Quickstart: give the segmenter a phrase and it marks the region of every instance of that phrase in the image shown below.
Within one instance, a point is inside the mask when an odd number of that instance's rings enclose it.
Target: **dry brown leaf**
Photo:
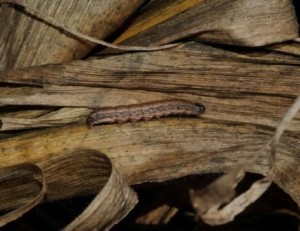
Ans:
[[[271,147],[270,166],[268,176],[252,184],[249,190],[230,201],[234,196],[234,188],[244,174],[243,170],[233,170],[218,179],[206,188],[196,192],[191,189],[191,198],[192,204],[197,213],[197,217],[202,219],[205,222],[211,225],[219,225],[227,223],[231,221],[248,206],[259,198],[269,187],[274,179],[274,171],[276,171],[276,151],[280,138],[290,122],[295,116],[300,109],[300,96],[299,96],[278,125],[274,137],[270,143]],[[229,203],[222,208],[219,207],[225,203]],[[257,155],[261,155],[260,151]],[[255,163],[255,158],[253,163]]]
[[[201,217],[207,224],[214,225],[219,225],[227,223],[234,220],[235,217],[240,213],[245,210],[245,208],[249,206],[250,204],[254,202],[268,189],[272,182],[268,179],[264,178],[254,183],[253,183],[249,190],[232,200],[229,204],[222,208],[221,209],[214,207],[209,208],[206,212],[201,215],[197,213],[197,215]]]
[[[224,205],[226,203],[230,202],[235,195],[235,188],[239,182],[244,178],[245,174],[244,169],[235,169],[226,174],[219,178],[207,187],[205,189],[195,190],[191,189],[190,192],[191,201],[193,206],[197,212],[197,218],[201,218],[207,214],[214,213],[219,210],[220,206]],[[216,215],[218,214],[213,214]]]
[[[43,86],[47,85],[46,89],[36,88],[17,88],[9,89],[1,88],[0,93],[0,104],[25,105],[51,105],[85,107],[116,106],[174,97],[198,101],[209,107],[203,117],[209,119],[274,127],[285,112],[288,106],[300,92],[299,71],[299,58],[291,56],[262,52],[255,56],[251,52],[244,54],[240,54],[199,44],[191,43],[179,48],[156,52],[144,52],[107,57],[99,60],[78,61],[60,65],[49,65],[5,72],[0,72],[0,81],[4,82],[28,84]],[[299,131],[299,119],[292,121],[289,130]],[[46,83],[59,84],[60,86],[50,87]],[[75,85],[84,85],[90,87],[74,86]]]
[[[253,153],[261,152],[272,135],[268,129],[264,130],[259,126],[222,123],[208,120],[188,118],[167,118],[156,121],[130,123],[119,125],[112,125],[96,126],[90,129],[85,125],[68,126],[37,131],[0,141],[0,166],[3,167],[25,162],[47,162],[53,156],[60,156],[75,149],[92,147],[106,154],[114,163],[129,184],[153,181],[159,182],[193,174],[220,172],[226,172],[239,166],[247,166],[247,171],[264,175],[268,174],[269,152],[262,153],[254,165],[249,165],[249,159],[253,159]],[[274,176],[274,181],[289,194],[298,203],[300,202],[299,193],[299,187],[300,183],[297,177],[300,173],[298,153],[299,149],[299,140],[292,130],[283,135],[277,151],[279,161],[277,165],[281,170],[289,166],[288,170]],[[91,175],[83,178],[79,176],[73,179],[80,186],[76,187],[70,187],[67,193],[64,188],[58,187],[54,192],[50,192],[50,186],[48,186],[48,198],[53,200],[82,194],[80,190],[84,188],[86,193],[91,192],[95,193],[95,188],[93,184],[85,184],[88,178],[97,179]],[[67,181],[64,177],[70,173],[62,171],[70,168],[61,168],[51,173],[60,181]],[[0,203],[1,208],[14,204],[13,198],[2,197]],[[296,145],[287,145],[292,143]]]
[[[134,51],[153,51],[157,50],[168,49],[177,46],[181,44],[170,44],[162,46],[154,47],[129,46],[111,44],[111,43],[104,41],[80,32],[73,27],[73,28],[56,20],[56,19],[48,15],[44,12],[40,12],[34,9],[23,3],[18,3],[18,1],[13,0],[12,2],[8,1],[4,1],[0,2],[0,4],[4,5],[6,4],[10,6],[15,6],[23,8],[24,13],[34,18],[38,18],[40,21],[44,21],[45,23],[50,24],[50,25],[58,30],[62,30],[64,33],[68,33],[73,36],[74,36],[78,39],[80,39],[108,47],[121,50]]]
[[[136,219],[136,223],[139,224],[149,225],[149,224],[153,225],[164,224],[170,223],[168,222],[175,216],[179,209],[175,207],[170,206],[166,204],[163,204],[156,208],[145,214],[144,214]]]
[[[0,113],[0,117],[15,117],[19,118],[28,119],[37,117],[42,116],[50,112],[52,110],[50,109],[41,109],[35,108],[37,109],[31,108],[33,109],[29,110],[25,108],[26,109],[14,111],[4,110]]]
[[[143,32],[152,27],[154,27],[159,24],[163,23],[169,19],[174,17],[183,12],[204,2],[204,0],[165,0],[161,1],[157,0],[153,0],[144,7],[123,34],[122,34],[116,39],[115,43],[120,43],[138,34]]]
[[[82,194],[86,194],[86,189],[85,185],[90,184],[96,184],[91,187],[101,189],[99,193],[85,210],[71,223],[63,230],[81,230],[85,231],[97,229],[98,230],[108,230],[128,213],[134,206],[137,202],[137,198],[134,192],[123,180],[120,175],[111,162],[105,155],[93,150],[75,150],[67,154],[51,158],[47,161],[39,163],[39,167],[34,165],[25,164],[0,170],[1,190],[4,197],[7,197],[6,193],[14,191],[13,198],[18,199],[15,195],[21,195],[19,190],[24,190],[24,188],[17,189],[12,189],[11,184],[8,182],[17,178],[21,179],[14,183],[19,187],[20,182],[24,183],[24,179],[30,177],[32,173],[38,172],[42,178],[42,188],[39,194],[29,203],[1,217],[0,218],[0,227],[18,218],[42,201],[46,192],[46,182],[47,184],[47,199],[52,196],[58,193],[57,189],[62,188],[66,195],[71,196],[73,192],[71,191],[76,187],[80,189]],[[77,181],[78,177],[84,178],[86,182],[81,183]],[[32,192],[32,189],[27,187],[26,192]]]
[[[88,130],[85,125],[43,130],[0,142],[0,166],[6,166],[17,163],[34,162],[43,168],[49,187],[49,200],[92,193],[108,181],[92,203],[66,230],[106,230],[126,215],[136,202],[135,195],[122,180],[108,158],[94,151],[79,151],[65,155],[74,148],[91,147],[101,150],[115,163],[122,176],[131,184],[147,181],[160,181],[194,173],[223,172],[247,163],[253,152],[262,149],[263,141],[269,139],[270,130],[285,109],[282,105],[287,105],[299,91],[297,61],[290,58],[267,60],[263,58],[253,58],[216,52],[215,48],[193,53],[194,46],[182,51],[182,47],[164,53],[132,54],[100,60],[42,67],[0,74],[0,81],[42,86],[48,84],[98,86],[101,91],[93,94],[79,102],[67,93],[49,96],[49,91],[42,89],[33,89],[45,98],[29,97],[25,90],[20,96],[21,100],[7,96],[0,105],[19,104],[56,105],[69,106],[105,104],[125,104],[142,99],[174,96],[174,92],[184,98],[194,98],[209,105],[209,110],[202,121],[183,119],[179,122],[174,119],[135,124],[103,126]],[[137,34],[131,34],[128,41],[143,45],[164,43],[203,32],[200,39],[218,42],[258,46],[295,37],[297,26],[291,2],[287,1],[272,0],[273,8],[268,7],[270,3],[254,2],[249,0],[231,1],[176,0],[172,1],[157,1],[169,6],[166,14],[157,16],[153,25],[147,22],[136,27]],[[44,50],[57,52],[42,44],[34,48],[24,42],[32,40],[31,33],[18,35],[13,41],[23,41],[8,44],[9,55],[3,55],[3,66],[8,69],[35,64],[60,62],[80,57],[95,46],[78,38],[116,48],[146,50],[166,48],[171,46],[152,48],[115,46],[90,36],[95,28],[81,34],[77,28],[86,30],[85,26],[100,26],[96,23],[84,23],[82,27],[77,22],[65,25],[57,12],[53,15],[31,6],[27,0],[25,5],[28,15],[23,14],[24,8],[17,7],[13,9],[4,7],[0,11],[14,19],[15,15],[35,26],[39,37],[41,24],[52,32],[74,41],[67,43],[69,51],[43,57]],[[213,224],[226,223],[262,194],[272,181],[264,179],[252,185],[249,191],[232,200],[234,196],[233,188],[243,175],[243,170],[230,173],[226,183],[218,185],[218,194],[212,196],[210,208],[201,209],[204,219]],[[277,147],[279,139],[274,139],[272,150],[273,160],[277,151],[280,161],[278,168],[283,172],[273,177],[300,204],[299,179],[295,177],[299,172],[297,157],[299,121],[295,121],[295,126],[289,128],[290,132],[282,140],[282,145],[293,143],[295,147]],[[2,119],[2,129],[18,129],[59,125],[76,121],[83,122],[86,111],[75,116],[79,109],[64,108],[57,112],[51,112],[36,118],[22,118],[18,120],[6,117]],[[112,3],[112,8],[121,3],[110,21],[101,36],[107,36],[140,5],[141,1],[124,2],[115,0],[106,2],[108,7]],[[22,199],[7,196],[6,190],[0,202],[1,208],[12,208],[29,199],[24,193]],[[256,159],[259,163],[255,166],[247,166],[251,171],[268,175],[267,157],[263,155]],[[174,210],[163,207],[158,212],[154,211],[154,220],[160,220],[162,214],[173,215]],[[41,8],[51,9],[51,3],[34,1]],[[208,15],[202,14],[203,9],[214,16],[227,16],[215,21]],[[79,15],[90,12],[80,5]],[[10,32],[8,26],[3,25],[4,37]],[[190,25],[177,23],[182,19],[191,21]],[[103,96],[105,88],[113,98],[107,101],[109,95]],[[59,48],[66,46],[63,40],[59,40]],[[60,100],[61,95],[68,95],[69,99]],[[63,1],[53,2],[61,8]],[[154,38],[157,28],[161,37]],[[104,98],[98,101],[93,100],[100,95]],[[176,31],[170,34],[172,23]],[[276,14],[276,26],[272,27],[274,18]],[[49,25],[36,18],[48,20]],[[15,123],[10,127],[6,126],[9,121]],[[219,206],[232,201],[220,210]],[[16,56],[18,52],[28,59]],[[52,103],[44,101],[51,97]],[[146,93],[152,90],[151,97]],[[105,167],[98,170],[99,164]],[[186,52],[183,56],[174,56]],[[238,125],[239,122],[249,125]],[[291,168],[288,172],[283,168]],[[44,38],[56,37],[52,35]]]
[[[180,1],[152,0],[140,13],[129,28],[115,41],[124,44],[156,45],[169,43],[181,39],[196,36],[196,40],[246,46],[260,46],[294,39],[298,37],[298,26],[295,11],[291,0],[263,0],[259,1],[245,0],[186,0]]]
[[[43,199],[47,190],[44,174],[42,169],[36,165],[30,164],[23,164],[14,166],[0,169],[0,190],[2,197],[7,190],[15,196],[16,196],[14,187],[18,186],[22,180],[27,179],[25,182],[29,179],[36,182],[37,180],[40,184],[40,191],[37,196],[33,197],[35,198],[24,205],[12,211],[0,216],[0,227],[19,218],[29,211],[34,207],[40,203]],[[39,176],[34,176],[37,174]],[[15,198],[16,200],[19,198]]]
[[[299,40],[295,40],[292,42],[282,43],[273,45],[273,46],[266,47],[266,49],[271,51],[274,52],[274,51],[279,52],[285,54],[293,55],[296,56],[300,56],[300,38]]]
[[[1,55],[0,70],[4,70],[45,64],[50,63],[61,63],[80,58],[86,55],[96,44],[81,39],[67,32],[59,29],[50,22],[41,20],[40,15],[42,18],[53,17],[60,22],[59,25],[68,25],[79,30],[83,34],[100,39],[106,37],[119,28],[122,24],[143,2],[139,0],[125,1],[127,0],[97,0],[87,1],[70,0],[66,1],[56,0],[51,1],[37,0],[22,0],[18,1],[2,0],[0,3],[0,23],[1,31],[0,36],[1,46],[0,51]],[[36,12],[42,12],[36,16]]]
[[[76,61],[64,64],[56,65],[48,65],[0,72],[0,81],[6,83],[23,84],[37,86],[44,86],[48,84],[75,86],[84,86],[114,88],[137,90],[147,90],[163,92],[175,92],[180,93],[218,96],[221,97],[228,96],[229,91],[232,97],[242,93],[245,95],[256,93],[282,95],[286,97],[297,96],[300,91],[300,84],[298,80],[299,63],[299,59],[283,56],[281,60],[276,60],[266,57],[251,57],[243,54],[239,54],[205,45],[195,43],[191,43],[183,46],[163,51],[134,53],[106,57],[102,59],[83,61]]]
[[[48,161],[50,156],[59,155],[74,148],[83,147],[96,147],[103,151],[113,158],[122,173],[131,183],[137,183],[145,181],[160,181],[194,173],[205,172],[226,171],[238,163],[245,164],[253,155],[253,151],[261,149],[263,141],[269,139],[269,130],[281,115],[285,109],[282,105],[286,105],[299,92],[299,87],[296,81],[298,77],[298,68],[296,64],[300,62],[288,57],[272,56],[269,60],[261,57],[250,57],[200,45],[187,46],[165,52],[133,54],[99,60],[76,62],[70,64],[55,66],[49,66],[20,70],[8,73],[2,73],[1,79],[10,81],[15,78],[23,83],[27,83],[44,85],[45,81],[61,81],[60,84],[86,84],[92,86],[101,86],[117,88],[140,89],[145,89],[145,91],[136,91],[133,98],[120,99],[115,105],[129,103],[138,99],[140,95],[146,96],[147,90],[176,92],[182,96],[197,99],[210,107],[204,116],[205,122],[201,120],[190,120],[182,119],[179,124],[177,120],[167,120],[118,126],[114,125],[94,128],[89,130],[83,126],[68,127],[60,129],[49,130],[39,133],[33,132],[25,136],[7,140],[1,144],[2,165],[18,163],[25,161]],[[276,179],[295,199],[298,195],[298,185],[294,176],[298,175],[298,164],[296,156],[298,145],[286,150],[284,146],[280,154],[281,166],[292,166],[290,171],[277,176]],[[52,199],[58,199],[57,193],[62,198],[72,195],[80,195],[81,191],[75,187],[67,193],[60,189],[54,190],[48,195]],[[257,166],[248,166],[252,171],[265,174],[266,159],[262,155]],[[291,133],[286,136],[283,144],[300,142]],[[295,125],[290,130],[295,132],[299,131],[299,122],[295,121]],[[244,126],[230,123],[230,121],[254,124]],[[151,97],[167,96],[167,94],[154,92]],[[221,118],[227,122],[215,124],[215,120]],[[130,148],[133,152],[126,153],[124,146]],[[85,192],[93,192],[94,188],[87,187]],[[136,60],[141,57],[144,62],[137,64]],[[283,80],[282,76],[284,72],[290,73]],[[271,126],[265,129],[257,125]],[[244,67],[233,72],[235,67]],[[200,137],[199,142],[195,142],[195,137]],[[84,182],[77,177],[78,184]],[[175,126],[180,133],[174,133]],[[179,154],[186,161],[177,158]],[[177,62],[172,61],[177,54]],[[217,155],[220,148],[224,151]],[[89,89],[82,89],[82,94]],[[111,101],[102,103],[110,105]],[[237,97],[241,92],[243,97]],[[54,100],[58,101],[58,94]],[[79,74],[74,78],[74,73]],[[259,81],[259,87],[255,87]],[[110,89],[110,95],[114,95]],[[208,68],[203,71],[204,66]]]
[[[67,86],[57,86],[49,85],[44,88],[26,87],[10,88],[6,87],[0,88],[0,104],[5,105],[33,105],[54,106],[77,107],[87,107],[92,108],[110,106],[116,106],[120,104],[124,105],[129,104],[133,104],[158,100],[163,99],[174,98],[174,95],[169,93],[154,92],[139,90],[126,90],[113,88],[95,87]],[[184,96],[176,98],[185,98],[188,96],[184,94],[182,95]],[[14,117],[20,117],[17,113],[16,115],[10,114]],[[0,117],[7,115],[2,113]]]
[[[83,108],[62,108],[62,109],[50,112],[42,115],[38,117],[28,118],[9,117],[7,116],[4,117],[0,115],[0,131],[20,130],[38,128],[47,127],[60,126],[70,124],[81,123],[85,123],[88,115],[91,111],[91,109]]]
[[[103,162],[98,168],[103,168],[103,164],[105,168],[104,168],[101,176],[98,177],[106,178],[107,181],[104,186],[98,194],[90,204],[76,219],[66,226],[63,230],[68,231],[108,230],[120,220],[127,215],[137,202],[137,197],[133,190],[127,185],[109,159],[104,155],[92,150],[80,150],[76,155],[87,153],[89,153],[90,157],[91,158],[98,161]]]

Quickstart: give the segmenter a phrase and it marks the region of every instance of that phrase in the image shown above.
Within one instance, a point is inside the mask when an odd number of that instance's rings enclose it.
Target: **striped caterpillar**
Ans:
[[[90,127],[97,124],[116,123],[124,123],[130,121],[138,121],[142,120],[147,121],[156,118],[164,117],[169,116],[190,116],[197,117],[205,111],[205,107],[201,104],[191,102],[186,100],[178,99],[170,99],[166,100],[162,100],[144,103],[139,104],[135,104],[123,106],[109,107],[98,108],[93,111],[88,117],[87,122]]]

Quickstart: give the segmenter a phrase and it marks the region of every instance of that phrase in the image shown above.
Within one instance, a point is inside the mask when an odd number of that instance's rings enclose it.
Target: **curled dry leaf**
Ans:
[[[0,191],[2,196],[6,193],[10,193],[14,195],[14,196],[19,194],[15,194],[15,188],[20,187],[24,182],[33,181],[35,185],[36,183],[40,184],[40,191],[37,196],[35,196],[32,200],[28,202],[24,205],[12,211],[0,216],[0,228],[6,224],[19,218],[38,204],[42,201],[47,190],[46,185],[44,174],[42,169],[36,165],[30,164],[23,164],[14,166],[0,169]],[[23,190],[27,188],[26,185],[21,189]],[[16,200],[19,198],[15,198]]]
[[[128,123],[121,126],[115,125],[96,126],[92,129],[88,128],[86,124],[71,126],[51,128],[41,131],[39,130],[4,140],[0,140],[0,166],[3,167],[25,162],[46,162],[53,156],[58,157],[74,149],[92,147],[104,153],[110,158],[129,184],[137,184],[143,182],[159,182],[193,174],[219,172],[226,172],[239,166],[247,165],[247,171],[266,175],[268,171],[269,153],[267,152],[260,155],[255,165],[249,165],[249,159],[253,159],[253,153],[259,152],[266,146],[265,141],[270,139],[270,132],[252,125],[229,124],[200,119],[186,118],[180,119],[180,124],[177,118],[168,118],[155,121],[136,123]],[[297,155],[299,148],[299,139],[293,136],[293,131],[285,133],[277,152],[281,167],[289,166],[289,171],[275,175],[274,181],[287,192],[296,202],[300,204],[299,191],[299,159]],[[58,187],[51,193],[49,184],[47,198],[54,200],[82,194],[81,193],[83,183],[86,192],[96,193],[95,184],[85,184],[88,178],[95,179],[91,176],[82,177],[82,173],[86,172],[86,168],[76,179],[72,178],[76,183],[72,190],[73,194],[67,193],[64,187]],[[0,202],[0,210],[16,202],[13,198],[1,197]],[[59,174],[64,168],[59,171],[53,171],[53,177],[67,181],[63,176],[68,176],[69,172]],[[292,143],[297,145],[290,145],[288,149],[284,148],[288,144]]]
[[[75,231],[100,230],[108,230],[121,219],[129,213],[129,212],[137,202],[136,194],[132,190],[123,180],[118,172],[107,157],[105,155],[92,151],[94,155],[96,154],[105,161],[108,166],[103,176],[108,178],[108,179],[105,185],[91,203],[74,221],[64,228],[65,231]]]
[[[205,222],[211,225],[219,225],[227,223],[231,221],[248,206],[259,198],[270,186],[273,180],[274,174],[276,174],[276,148],[279,142],[279,140],[289,123],[295,116],[300,109],[300,96],[299,96],[278,125],[272,141],[270,142],[271,146],[270,166],[268,176],[253,183],[249,190],[235,198],[234,200],[230,201],[234,196],[234,188],[244,175],[244,169],[237,170],[233,170],[218,179],[206,188],[199,191],[192,191],[190,192],[192,204],[197,213],[197,217],[202,219]],[[224,203],[229,203],[221,208],[219,207],[224,204]]]
[[[86,231],[95,229],[100,230],[107,230],[115,224],[126,215],[134,206],[137,202],[137,198],[135,193],[125,182],[107,156],[94,150],[79,149],[60,156],[50,158],[50,159],[39,164],[44,170],[49,190],[48,191],[50,198],[61,192],[68,197],[72,196],[72,192],[80,190],[81,195],[89,193],[91,188],[99,192],[87,208],[72,222],[63,229],[67,231]],[[77,179],[85,179],[82,182]]]
[[[197,212],[197,217],[200,218],[206,214],[210,214],[213,210],[214,213],[223,205],[231,200],[235,195],[235,188],[238,182],[243,179],[245,174],[244,170],[240,169],[236,169],[226,174],[219,178],[207,187],[204,189],[199,190],[195,190],[191,189],[190,192],[191,201],[193,206]]]
[[[251,186],[249,190],[242,194],[237,197],[228,204],[222,208],[220,209],[211,207],[201,217],[205,222],[211,225],[219,225],[227,223],[234,220],[232,219],[236,218],[234,217],[243,211],[252,203],[254,202],[268,189],[272,182],[268,179],[264,178],[263,179],[256,182]]]
[[[78,230],[87,231],[96,228],[100,230],[107,230],[115,224],[126,215],[134,206],[137,202],[137,198],[135,193],[123,180],[118,172],[110,161],[105,155],[93,150],[77,150],[57,157],[53,157],[46,161],[39,163],[39,165],[22,164],[14,167],[0,169],[1,191],[3,197],[11,196],[16,200],[20,199],[27,202],[26,198],[15,198],[15,195],[21,195],[21,191],[34,192],[32,185],[28,184],[24,186],[24,181],[28,183],[28,176],[32,182],[32,174],[40,173],[42,187],[41,191],[33,200],[11,212],[0,217],[0,227],[18,218],[42,201],[46,192],[46,181],[47,183],[47,201],[56,194],[62,192],[68,197],[72,196],[73,190],[77,188],[77,192],[82,195],[90,193],[89,189],[101,190],[88,207],[71,223],[63,230],[69,231]],[[15,180],[16,189],[11,189],[11,181]],[[83,183],[77,180],[79,177],[84,179]],[[87,187],[88,184],[94,184],[93,186]],[[9,195],[13,191],[14,195]]]

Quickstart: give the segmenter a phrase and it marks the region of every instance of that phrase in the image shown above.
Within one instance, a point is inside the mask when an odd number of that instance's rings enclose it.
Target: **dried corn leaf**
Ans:
[[[108,158],[104,155],[92,150],[75,150],[67,154],[51,158],[47,161],[39,163],[39,167],[30,165],[23,165],[15,167],[6,168],[1,170],[1,178],[2,182],[1,187],[3,196],[6,200],[11,199],[26,201],[31,198],[25,196],[35,191],[33,186],[36,182],[32,182],[26,184],[26,188],[22,187],[30,178],[33,170],[43,171],[43,186],[41,191],[32,202],[5,215],[0,218],[0,227],[9,222],[18,218],[40,202],[44,197],[46,190],[46,182],[47,184],[47,199],[62,190],[67,197],[72,195],[74,188],[78,189],[79,194],[86,194],[87,185],[92,184],[88,187],[100,191],[88,207],[71,223],[63,230],[92,230],[95,228],[102,230],[107,230],[115,224],[129,212],[137,202],[136,195],[122,179]],[[15,185],[10,183],[8,178],[15,178],[19,179],[14,181],[17,187],[13,188]],[[79,177],[85,180],[83,182],[78,182]],[[13,196],[6,193],[14,191]],[[32,171],[28,176],[28,170]]]
[[[98,167],[102,168],[102,174],[98,176],[106,179],[108,181],[106,183],[99,193],[90,204],[76,219],[66,226],[63,230],[67,231],[71,231],[104,230],[108,230],[126,215],[134,206],[137,202],[136,194],[132,191],[130,187],[125,183],[120,175],[108,158],[104,155],[94,151],[85,151],[77,152],[77,155],[83,154],[83,156],[86,152],[90,152],[89,157],[93,162],[99,164]],[[73,161],[79,161],[74,159],[77,157],[73,155],[64,158],[67,158],[73,159]],[[59,161],[63,161],[62,159]],[[60,183],[59,181],[56,183]]]
[[[215,181],[204,189],[196,190],[191,189],[190,192],[191,201],[193,206],[197,212],[198,219],[205,216],[203,215],[214,213],[214,215],[218,215],[217,212],[220,207],[221,206],[229,202],[234,198],[235,194],[234,190],[240,180],[244,179],[245,173],[242,169],[235,169],[226,174]]]
[[[14,199],[18,201],[17,195],[19,194],[15,194],[18,189],[23,188],[21,190],[28,189],[28,185],[25,184],[31,181],[34,185],[39,184],[40,192],[30,201],[20,207],[1,216],[0,217],[0,228],[6,224],[19,218],[38,204],[42,201],[44,197],[47,190],[46,185],[45,178],[42,169],[35,165],[29,164],[22,164],[14,166],[0,169],[0,190],[3,198],[8,193],[13,194]]]
[[[264,151],[266,141],[270,140],[272,134],[269,129],[263,130],[262,126],[231,124],[233,123],[218,123],[206,121],[199,119],[164,119],[157,121],[151,121],[132,124],[97,126],[90,129],[85,125],[48,129],[44,131],[34,131],[28,134],[0,141],[0,163],[1,167],[27,162],[36,163],[42,161],[47,162],[51,156],[59,156],[71,150],[91,147],[104,153],[111,159],[126,181],[130,184],[153,181],[162,181],[192,174],[219,172],[227,172],[231,169],[243,165],[247,166],[247,171],[254,172],[266,175],[269,170],[268,166],[269,162],[268,153]],[[299,188],[300,182],[298,182],[299,167],[298,154],[300,145],[296,133],[288,132],[282,138],[277,150],[279,162],[277,164],[279,171],[275,173],[274,181],[288,193],[299,204]],[[49,185],[49,199],[53,200],[63,198],[70,194],[60,187],[51,193]],[[88,192],[96,192],[91,185],[81,186],[87,179],[78,176],[75,181]],[[71,187],[72,195],[81,195],[81,190],[76,187]],[[249,159],[253,159],[253,153],[257,153],[258,157],[254,165],[249,165]],[[13,202],[7,199],[0,202],[1,206],[12,204]],[[68,176],[61,168],[55,172],[60,176]],[[287,167],[290,171],[284,171]]]
[[[169,91],[183,93],[196,93],[200,94],[224,96],[229,91],[235,95],[239,93],[247,94],[259,93],[292,96],[296,96],[300,92],[300,88],[298,78],[298,66],[288,64],[299,64],[299,59],[289,57],[278,60],[250,57],[242,54],[238,54],[204,45],[192,43],[184,46],[163,51],[129,54],[108,57],[104,59],[84,61],[77,61],[66,64],[56,65],[50,65],[0,72],[0,81],[8,83],[16,83],[40,86],[48,84],[65,85],[98,86],[103,87],[127,89],[142,89],[156,91]]]
[[[27,119],[39,117],[49,113],[53,110],[53,107],[51,111],[51,109],[43,109],[33,108],[27,109],[29,108],[24,108],[17,110],[8,110],[4,108],[4,110],[2,107],[3,112],[0,113],[0,117],[14,117],[18,118]],[[15,107],[14,109],[16,109]]]
[[[299,41],[295,41],[287,43],[282,43],[267,47],[266,49],[274,52],[274,51],[279,53],[292,55],[296,56],[300,56],[300,39]]]
[[[290,122],[300,109],[300,95],[295,102],[290,108],[277,127],[274,137],[270,145],[271,145],[270,165],[268,176],[253,183],[249,190],[230,201],[235,195],[234,188],[244,175],[244,171],[241,169],[237,170],[233,170],[223,176],[204,189],[197,191],[191,190],[191,198],[192,204],[197,213],[197,217],[202,219],[207,223],[211,225],[219,225],[227,223],[231,221],[240,213],[246,209],[250,204],[254,202],[268,189],[272,182],[276,170],[281,171],[276,164],[276,156],[278,143],[280,138]],[[226,204],[224,207],[220,208],[220,206]]]
[[[167,98],[182,98],[204,103],[208,109],[203,116],[208,119],[257,124],[276,128],[277,123],[284,114],[287,106],[292,103],[294,99],[300,92],[300,85],[298,79],[299,67],[300,63],[298,58],[291,56],[276,53],[254,52],[240,54],[199,44],[192,43],[182,47],[165,51],[128,54],[104,58],[99,60],[79,61],[61,65],[37,67],[0,73],[0,81],[18,83],[23,83],[43,86],[48,83],[73,86],[54,86],[43,89],[37,88],[23,88],[3,89],[0,93],[0,104],[10,105],[47,105],[89,107],[113,106],[129,104]],[[299,126],[299,120],[294,120],[288,130],[298,131]],[[85,85],[91,87],[73,87],[75,85]]]
[[[244,211],[246,207],[247,207],[252,203],[254,202],[268,189],[272,182],[270,179],[265,178],[263,179],[258,181],[253,184],[250,189],[236,198],[226,206],[219,211],[218,214],[213,212],[210,213],[210,212],[204,215],[204,219],[207,223],[216,225],[217,224],[223,224],[233,220],[235,216]]]
[[[50,112],[41,116],[32,118],[28,118],[10,117],[6,116],[4,117],[0,115],[0,131],[20,130],[37,128],[48,127],[79,123],[85,123],[87,116],[92,110],[85,108],[62,108],[62,109]]]
[[[143,224],[147,225],[152,224],[152,225],[165,224],[169,223],[170,220],[175,216],[179,209],[175,207],[170,206],[166,204],[164,204],[160,206],[145,214],[144,214],[136,219],[136,223],[139,224]]]
[[[56,1],[38,1],[34,0],[14,1],[0,1],[0,19],[2,31],[0,37],[1,45],[0,49],[1,57],[1,62],[0,70],[11,69],[51,63],[58,63],[65,62],[83,57],[95,46],[95,43],[90,43],[63,31],[42,20],[39,20],[33,15],[26,13],[26,10],[18,5],[29,6],[47,17],[52,16],[63,24],[70,27],[79,28],[82,33],[99,38],[103,38],[109,35],[119,27],[140,5],[143,2],[139,0],[128,1],[120,0],[107,0],[83,2],[78,0],[66,1],[54,0]],[[3,3],[12,3],[9,5]],[[14,6],[13,3],[19,3]]]
[[[93,193],[104,185],[103,189],[88,208],[65,230],[86,230],[97,229],[106,230],[127,214],[136,202],[136,197],[114,169],[108,158],[93,151],[73,150],[92,147],[106,154],[113,162],[129,184],[152,181],[161,181],[195,173],[225,172],[248,163],[254,152],[260,154],[254,166],[248,166],[245,170],[268,175],[268,154],[262,150],[272,134],[272,130],[288,105],[300,91],[298,82],[299,60],[276,53],[238,54],[200,45],[191,44],[164,52],[139,53],[105,57],[100,60],[81,61],[58,65],[50,65],[0,73],[0,81],[41,86],[45,88],[24,87],[0,91],[0,105],[37,105],[90,107],[120,105],[172,97],[189,99],[198,102],[204,102],[208,110],[202,119],[169,119],[133,124],[99,126],[88,130],[85,124],[37,131],[17,137],[0,141],[0,165],[3,167],[26,162],[38,163],[43,169],[49,186],[47,197],[48,201]],[[152,1],[144,10],[144,21],[130,28],[116,41],[137,45],[161,44],[200,34],[200,40],[256,46],[282,41],[295,37],[297,26],[291,2],[272,0],[273,7],[263,2],[255,3],[246,0],[238,1],[169,0],[165,1]],[[274,179],[299,204],[299,162],[297,156],[299,149],[299,120],[295,120],[293,125],[288,128],[289,132],[282,137],[282,142],[277,148],[279,160]],[[30,50],[26,61],[14,54],[4,62],[5,69],[45,63],[60,62],[83,56],[94,45],[69,35],[65,30],[60,31],[32,17],[29,22],[39,28],[41,24],[52,31],[73,41],[69,44],[76,47],[63,52],[53,50],[57,56],[42,59],[34,54],[45,49],[45,41]],[[54,126],[84,121],[89,109],[65,108],[34,117],[27,113],[25,117],[2,117],[2,129],[19,129],[48,126]],[[19,186],[18,197],[6,194],[0,199],[0,209],[14,208],[31,199],[26,193],[33,195],[38,189],[31,183],[24,192]],[[154,222],[164,222],[174,215],[175,210],[162,207],[140,220]],[[236,211],[231,210],[239,204],[241,210],[249,200],[243,200],[250,191],[223,208],[221,216],[213,213],[214,219],[228,217],[228,210],[233,217]],[[125,20],[142,2],[134,1],[123,5],[125,10],[120,21]],[[111,28],[101,36],[107,36],[120,25],[117,14],[107,23]],[[5,12],[12,15],[17,14],[22,20],[31,15],[23,15],[23,9],[17,7],[13,9],[4,7]],[[277,51],[297,54],[297,49],[284,48]],[[50,15],[61,22],[65,19],[55,18],[60,12],[52,13],[48,3]],[[37,10],[44,11],[46,3],[39,2]],[[270,24],[276,14],[276,27]],[[6,122],[19,122],[8,128]],[[67,28],[80,24],[71,21]],[[182,19],[191,21],[191,26],[183,23]],[[110,206],[115,203],[119,205],[113,211]],[[102,2],[108,6],[116,1]],[[95,36],[92,30],[84,33]],[[22,47],[19,54],[23,54],[26,49]],[[57,2],[59,9],[65,5]],[[96,18],[97,21],[88,26],[100,24]],[[20,44],[9,44],[13,48]],[[226,201],[232,200],[232,193]],[[161,33],[157,37],[157,28]]]
[[[119,104],[132,104],[152,101],[160,99],[174,98],[174,95],[166,93],[154,92],[139,90],[134,91],[128,90],[109,88],[101,88],[73,86],[50,86],[50,85],[45,88],[24,87],[12,88],[0,88],[0,104],[7,106],[8,105],[19,105],[54,106],[77,107],[84,107],[95,108],[101,106],[116,106]],[[19,117],[19,115],[11,115],[15,117]],[[147,95],[147,98],[143,97]]]
[[[298,25],[292,1],[288,0],[257,1],[245,0],[211,0],[207,1],[199,0],[170,1],[160,0],[152,0],[140,13],[129,28],[116,40],[117,43],[147,45],[156,45],[169,43],[181,39],[193,36],[197,36],[197,40],[247,46],[261,46],[293,39],[298,38]]]

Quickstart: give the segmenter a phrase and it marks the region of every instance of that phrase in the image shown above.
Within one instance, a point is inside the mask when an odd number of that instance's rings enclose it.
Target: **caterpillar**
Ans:
[[[118,123],[123,123],[131,121],[133,122],[142,120],[147,121],[156,118],[171,116],[188,116],[197,117],[205,111],[205,107],[199,103],[194,103],[186,100],[178,99],[169,99],[165,100],[162,100],[130,105],[122,106],[108,107],[98,108],[93,111],[89,115],[87,119],[87,123],[90,127],[97,124]]]

